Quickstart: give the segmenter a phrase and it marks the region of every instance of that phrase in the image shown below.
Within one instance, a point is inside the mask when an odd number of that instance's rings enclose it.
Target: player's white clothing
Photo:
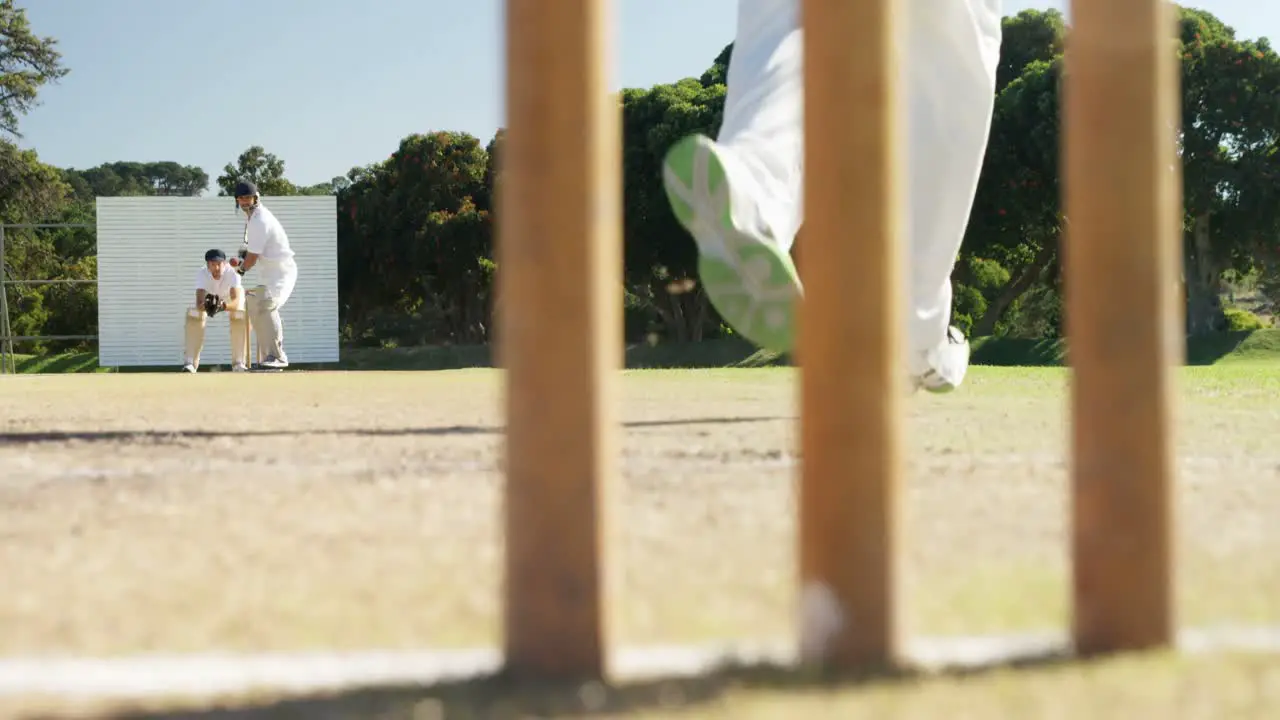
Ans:
[[[246,241],[248,251],[259,255],[253,269],[258,271],[261,283],[247,295],[247,305],[257,339],[258,355],[263,358],[263,364],[270,367],[282,367],[288,363],[283,346],[283,325],[279,310],[291,296],[298,278],[298,268],[285,230],[273,213],[259,203],[250,216],[246,225]]]
[[[704,287],[726,321],[762,345],[785,351],[792,350],[792,305],[801,290],[788,254],[803,217],[803,118],[802,31],[799,25],[799,0],[739,0],[737,33],[729,67],[723,123],[716,140],[689,138],[671,149],[663,175],[676,214],[699,242]],[[1001,39],[1001,0],[905,0],[901,78],[907,123],[905,155],[907,174],[905,231],[908,238],[910,374],[919,378],[938,370],[939,355],[956,339],[948,335],[952,296],[950,278],[966,227],[988,141]],[[730,226],[721,225],[726,203],[731,213]],[[962,363],[967,367],[967,342]]]
[[[259,255],[254,267],[259,273],[259,277],[277,306],[283,306],[292,293],[297,280],[298,272],[294,252],[291,248],[287,235],[282,225],[270,210],[260,204],[248,219],[246,226],[246,241],[248,251]]]
[[[230,265],[225,265],[219,278],[214,278],[205,264],[196,274],[195,288],[217,296],[225,302],[229,325],[233,369],[241,370],[246,368],[249,333],[248,316],[245,306],[247,298],[244,293],[240,276]],[[184,338],[184,371],[196,372],[200,364],[201,353],[204,345],[208,317],[204,307],[193,305],[186,310]],[[234,299],[229,296],[231,288],[241,288],[240,296]]]
[[[231,288],[242,288],[241,276],[228,265],[224,265],[220,278],[214,278],[207,265],[201,267],[196,276],[195,289],[202,289],[207,293],[220,297],[224,300],[228,299]]]

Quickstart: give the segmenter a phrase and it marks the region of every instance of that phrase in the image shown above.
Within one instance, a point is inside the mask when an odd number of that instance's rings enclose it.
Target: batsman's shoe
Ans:
[[[757,184],[726,149],[703,135],[692,135],[677,142],[666,154],[663,169],[664,187],[675,216],[692,236],[699,250],[698,270],[703,289],[724,320],[738,332],[760,347],[780,352],[791,352],[795,339],[795,314],[802,287],[790,255],[779,247],[760,212]]]
[[[248,367],[244,364],[238,363],[232,365],[232,372],[248,372]]]
[[[928,369],[913,380],[915,389],[922,388],[929,392],[939,394],[951,392],[961,385],[967,373],[970,356],[970,345],[960,330],[953,326],[948,328],[946,340],[925,354],[925,363]]]
[[[282,369],[287,368],[289,364],[287,360],[274,357],[267,357],[262,361],[261,366],[270,369]]]

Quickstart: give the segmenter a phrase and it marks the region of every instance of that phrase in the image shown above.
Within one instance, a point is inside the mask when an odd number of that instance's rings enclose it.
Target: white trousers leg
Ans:
[[[965,232],[988,141],[1000,44],[1001,0],[906,0],[902,76],[907,122],[907,209],[909,316],[908,341],[913,358],[945,341],[953,294],[949,279]],[[739,0],[737,34],[728,72],[724,119],[717,140],[731,150],[758,183],[762,215],[771,223],[776,238],[788,251],[803,218],[803,112],[802,35],[799,26],[799,0]]]
[[[260,285],[246,292],[246,307],[257,341],[256,357],[261,359],[272,358],[283,360],[287,359],[283,346],[283,325],[279,310],[283,304],[271,294],[267,287]]]
[[[731,149],[731,156],[741,162],[757,184],[757,199],[761,215],[769,224],[775,238],[784,250],[789,250],[802,220],[803,129],[802,35],[799,26],[799,0],[739,0],[736,35],[728,69],[724,115],[716,142]]]

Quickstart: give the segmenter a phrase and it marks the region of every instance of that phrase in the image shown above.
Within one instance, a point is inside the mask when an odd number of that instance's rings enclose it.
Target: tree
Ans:
[[[1188,330],[1196,334],[1225,328],[1221,296],[1222,276],[1227,269],[1249,272],[1280,234],[1280,60],[1266,41],[1239,41],[1231,28],[1204,11],[1181,9],[1180,41],[1182,108],[1180,145],[1186,217],[1185,256]],[[957,315],[976,313],[972,334],[999,332],[1028,293],[1048,300],[1059,279],[1057,252],[1062,222],[1058,205],[1058,86],[1062,70],[1060,21],[1054,14],[1026,11],[1006,20],[1000,72],[1005,73],[1024,58],[1035,58],[998,91],[988,150],[955,281]],[[977,297],[964,286],[975,279],[975,261],[995,262],[1009,270],[1009,280],[997,287],[984,286]]]
[[[1029,10],[1002,19],[1002,39],[991,130],[978,187],[957,266],[953,275],[955,320],[971,335],[994,334],[1024,295],[1056,269],[1056,252],[1060,234],[1058,168],[1059,87],[1066,27],[1061,12]]]
[[[1061,12],[1055,9],[1045,10],[1024,9],[1016,15],[1002,18],[1002,35],[996,85],[996,93],[1000,92],[1011,83],[1023,75],[1027,67],[1036,62],[1050,62],[1063,54],[1066,31],[1065,19]]]
[[[628,306],[628,335],[653,332],[677,341],[697,341],[720,330],[722,322],[696,280],[697,247],[672,212],[662,184],[662,161],[669,148],[682,137],[695,132],[715,137],[722,123],[726,86],[718,81],[725,76],[733,45],[727,46],[700,80],[691,78],[646,89],[627,89],[622,92],[624,199],[624,273]]]
[[[501,177],[501,168],[502,148],[505,140],[506,130],[499,127],[486,147],[487,164],[484,184],[485,190],[481,197],[476,199],[477,205],[482,209],[490,212],[494,211],[497,195],[497,187]]]
[[[11,143],[0,140],[0,222],[10,224],[40,223],[58,219],[71,189],[62,180],[58,169],[41,162],[33,150],[21,150]],[[48,232],[29,228],[8,228],[5,233],[4,255],[0,260],[0,272],[8,278],[34,280],[64,277],[63,272],[66,262],[57,244]],[[16,285],[7,288],[13,333],[17,335],[33,335],[46,334],[44,328],[52,313],[45,300],[50,288],[42,286]]]
[[[309,186],[295,188],[298,195],[309,196],[336,195],[343,189],[349,185],[349,180],[343,176],[336,176],[328,181]]]
[[[476,138],[466,133],[437,132],[407,136],[388,160],[348,172],[349,185],[338,193],[339,290],[346,322],[353,336],[384,343],[413,344],[444,340],[457,343],[484,342],[488,337],[492,307],[492,232],[490,214],[476,200],[487,196],[486,179],[490,169],[488,154]]]
[[[83,170],[67,169],[63,171],[64,180],[71,186],[78,200],[93,202],[96,197],[141,196],[200,196],[207,189],[209,182],[208,174],[201,168],[170,161],[144,163],[140,162],[118,161]]]
[[[733,52],[734,44],[730,42],[713,61],[712,65],[701,77],[699,81],[702,86],[709,87],[728,84],[728,70]]]
[[[1062,56],[1050,62],[1039,60],[1031,62],[1017,79],[1009,83],[996,98],[990,140],[963,248],[965,259],[991,261],[1006,269],[1008,280],[998,287],[983,286],[986,307],[969,331],[974,336],[991,335],[1012,305],[1039,281],[1056,260],[1061,230],[1059,172],[1059,91]],[[982,275],[958,273],[963,281],[978,280]]]
[[[1180,11],[1183,92],[1181,145],[1186,223],[1184,255],[1187,302],[1187,331],[1193,335],[1226,329],[1226,319],[1221,299],[1223,273],[1229,269],[1248,271],[1274,246],[1280,233],[1280,59],[1266,40],[1248,41],[1237,40],[1234,30],[1207,12],[1185,8]]]
[[[24,9],[18,8],[13,0],[0,0],[0,130],[15,138],[22,138],[19,128],[19,116],[24,116],[37,105],[37,96],[42,87],[50,83],[55,83],[70,72],[61,62],[62,58],[56,47],[57,42],[54,38],[36,36],[32,30]]]
[[[254,182],[263,196],[284,196],[298,194],[296,186],[284,177],[285,165],[284,161],[273,154],[266,152],[262,146],[253,145],[239,155],[235,163],[229,163],[224,167],[223,174],[217,178],[217,184],[220,189],[219,196],[229,196],[233,194],[236,183],[245,180]]]

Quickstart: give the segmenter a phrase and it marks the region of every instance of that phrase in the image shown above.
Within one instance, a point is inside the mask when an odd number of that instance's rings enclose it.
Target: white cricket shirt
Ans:
[[[206,292],[217,296],[225,300],[229,299],[229,293],[232,288],[238,288],[242,286],[240,275],[228,264],[224,264],[220,278],[214,278],[206,265],[201,267],[197,274],[195,285],[196,290],[202,289]]]
[[[262,283],[279,304],[283,304],[292,292],[297,278],[297,265],[285,230],[275,216],[265,207],[260,204],[247,221],[246,230],[247,250],[259,256],[254,268],[259,272]]]

